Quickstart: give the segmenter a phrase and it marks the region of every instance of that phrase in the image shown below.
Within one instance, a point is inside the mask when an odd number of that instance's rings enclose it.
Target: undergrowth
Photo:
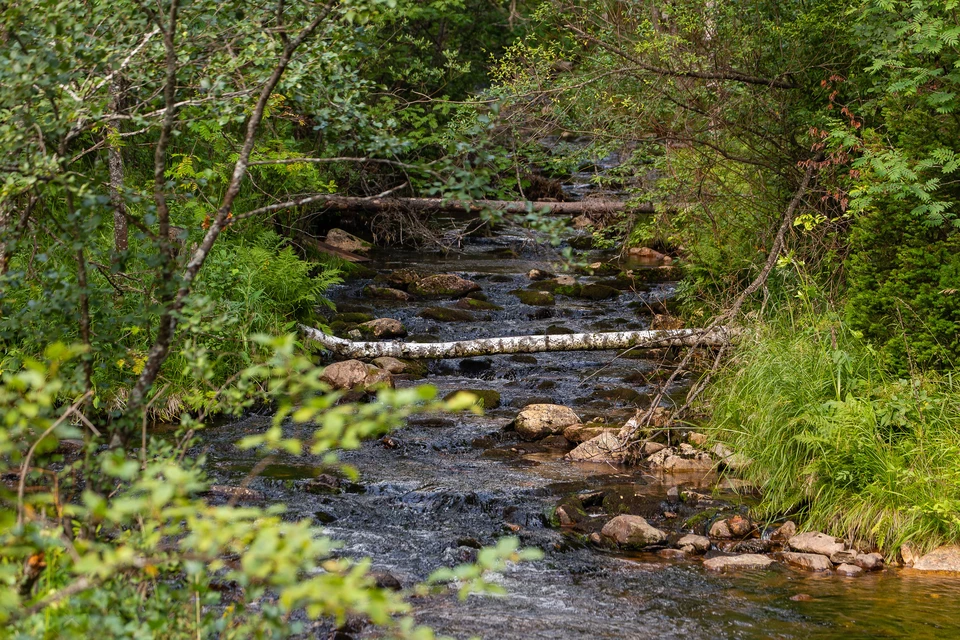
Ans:
[[[960,383],[952,376],[918,372],[901,378],[883,367],[884,358],[855,332],[831,318],[809,314],[760,327],[753,339],[744,340],[735,359],[726,366],[710,395],[713,435],[751,460],[740,474],[763,492],[756,515],[767,518],[789,515],[798,519],[807,527],[880,548],[890,557],[907,541],[925,549],[960,540]]]

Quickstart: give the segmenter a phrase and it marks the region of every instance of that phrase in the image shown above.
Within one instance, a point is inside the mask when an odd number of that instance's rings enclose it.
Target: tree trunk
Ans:
[[[449,213],[454,213],[467,211],[478,212],[484,209],[492,209],[515,213],[524,213],[531,209],[535,211],[572,215],[614,213],[629,210],[645,213],[655,213],[655,207],[649,203],[628,206],[626,202],[611,200],[586,200],[574,202],[563,202],[480,200],[466,202],[462,201],[447,201],[437,198],[409,198],[395,197],[373,198],[338,196],[332,195],[321,199],[322,206],[338,209],[369,212],[377,212],[395,209]]]
[[[316,328],[300,325],[301,329],[308,339],[320,344],[337,355],[354,358],[373,358],[387,356],[399,358],[428,359],[458,358],[491,355],[556,351],[605,350],[635,348],[650,348],[699,345],[708,346],[720,346],[729,342],[737,331],[721,326],[705,333],[702,329],[663,330],[523,336],[481,339],[439,343],[378,342],[366,342],[346,340],[325,334]]]

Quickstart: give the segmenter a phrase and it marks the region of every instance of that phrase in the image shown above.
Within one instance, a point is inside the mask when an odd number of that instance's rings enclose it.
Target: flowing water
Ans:
[[[584,420],[599,416],[612,423],[622,422],[648,401],[664,352],[618,359],[612,351],[488,357],[430,363],[426,381],[445,393],[460,389],[493,389],[502,393],[502,405],[481,416],[419,417],[392,435],[390,443],[371,441],[341,457],[361,473],[358,483],[337,482],[317,459],[278,457],[251,486],[271,500],[288,504],[290,517],[312,517],[344,544],[344,555],[373,558],[375,569],[389,572],[407,587],[427,577],[434,569],[472,559],[477,546],[493,544],[502,535],[518,535],[524,544],[545,550],[544,560],[512,566],[496,580],[509,592],[506,597],[472,596],[462,603],[450,592],[413,600],[418,621],[457,638],[476,636],[490,639],[567,638],[960,638],[960,578],[927,576],[889,570],[854,579],[798,573],[784,568],[722,576],[708,574],[697,560],[665,560],[654,554],[616,555],[585,543],[583,536],[550,527],[548,516],[558,501],[571,494],[594,495],[608,513],[623,510],[646,517],[670,533],[680,533],[689,518],[709,507],[729,512],[744,508],[750,496],[712,474],[656,476],[642,470],[563,462],[564,448],[520,442],[506,427],[522,406],[534,401],[571,405]],[[443,256],[414,252],[381,253],[374,266],[383,271],[409,266],[426,273],[458,273],[479,283],[490,300],[505,310],[478,313],[476,322],[440,323],[416,317],[420,308],[451,303],[388,303],[363,299],[359,292],[368,281],[352,281],[332,292],[341,310],[363,310],[402,320],[414,340],[429,341],[564,331],[646,329],[652,315],[673,293],[672,283],[657,283],[603,302],[558,297],[556,307],[526,307],[508,292],[530,285],[526,273],[533,268],[550,268],[549,255],[524,236],[505,233],[493,238],[469,240],[460,253]],[[212,474],[222,484],[237,484],[257,462],[257,454],[236,450],[230,443],[270,425],[269,417],[253,416],[211,431],[205,444]],[[679,502],[666,493],[675,485],[707,494],[696,508]],[[592,507],[596,528],[611,517]],[[580,277],[580,282],[603,281],[601,277]],[[811,596],[803,601],[790,600],[799,594]]]

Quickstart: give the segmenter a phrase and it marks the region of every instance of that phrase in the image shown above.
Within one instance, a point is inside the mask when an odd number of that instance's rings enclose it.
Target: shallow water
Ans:
[[[708,575],[697,561],[666,561],[651,553],[622,557],[592,548],[579,537],[548,527],[547,514],[562,496],[592,490],[678,534],[693,510],[668,498],[667,489],[677,484],[710,494],[718,507],[733,510],[748,499],[712,474],[656,476],[642,470],[562,462],[563,450],[520,442],[505,427],[523,405],[533,400],[571,405],[585,419],[601,415],[612,423],[625,420],[652,392],[642,381],[658,371],[659,359],[617,358],[613,352],[536,354],[536,363],[504,356],[432,363],[427,381],[445,393],[465,387],[500,390],[503,404],[485,415],[438,419],[416,418],[393,435],[396,449],[371,441],[341,457],[361,473],[358,483],[345,483],[338,492],[324,491],[329,472],[316,460],[278,456],[250,486],[289,506],[290,517],[313,517],[343,544],[344,555],[372,557],[376,569],[389,571],[407,587],[425,578],[436,568],[469,559],[472,546],[491,544],[507,533],[546,551],[544,560],[514,566],[497,579],[510,594],[505,597],[472,597],[461,603],[449,592],[413,601],[418,620],[454,637],[507,638],[960,638],[960,578],[914,574],[889,570],[855,579],[805,574],[782,568],[724,576]],[[558,298],[556,307],[536,308],[519,304],[508,292],[530,284],[525,274],[532,268],[550,268],[549,255],[521,235],[469,241],[462,254],[444,256],[395,251],[378,256],[377,268],[414,267],[429,273],[455,272],[475,280],[503,311],[484,312],[472,323],[437,323],[415,317],[420,308],[450,303],[383,303],[358,297],[364,282],[350,282],[332,293],[340,307],[375,310],[377,315],[400,319],[418,340],[441,340],[541,333],[553,325],[577,331],[647,328],[650,308],[672,296],[673,285],[665,282],[603,302]],[[254,416],[210,431],[205,446],[212,475],[222,484],[237,484],[257,462],[256,454],[233,449],[231,443],[270,424],[269,418]],[[677,511],[677,517],[665,521],[663,511]],[[791,601],[798,593],[811,596],[808,601]],[[616,392],[625,388],[636,390],[637,396]],[[605,280],[581,277],[581,282]]]

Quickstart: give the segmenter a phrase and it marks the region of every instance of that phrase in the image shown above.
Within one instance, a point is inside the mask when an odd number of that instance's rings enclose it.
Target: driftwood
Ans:
[[[660,330],[505,337],[434,343],[415,343],[395,341],[381,342],[351,341],[328,335],[315,328],[304,325],[299,326],[308,339],[320,344],[337,355],[353,358],[373,358],[385,356],[400,358],[427,359],[457,358],[490,355],[560,351],[602,350],[692,346],[722,346],[727,344],[736,332],[725,327],[717,327],[708,332],[698,329]]]
[[[513,213],[524,213],[531,209],[538,212],[575,215],[613,213],[630,210],[646,213],[655,213],[655,207],[649,203],[644,203],[628,206],[626,202],[611,200],[585,200],[574,202],[512,201],[490,200],[460,201],[449,201],[437,198],[384,197],[366,198],[329,195],[322,199],[322,205],[331,208],[355,211],[378,212],[397,209],[448,213],[467,212],[478,212],[488,208]]]

